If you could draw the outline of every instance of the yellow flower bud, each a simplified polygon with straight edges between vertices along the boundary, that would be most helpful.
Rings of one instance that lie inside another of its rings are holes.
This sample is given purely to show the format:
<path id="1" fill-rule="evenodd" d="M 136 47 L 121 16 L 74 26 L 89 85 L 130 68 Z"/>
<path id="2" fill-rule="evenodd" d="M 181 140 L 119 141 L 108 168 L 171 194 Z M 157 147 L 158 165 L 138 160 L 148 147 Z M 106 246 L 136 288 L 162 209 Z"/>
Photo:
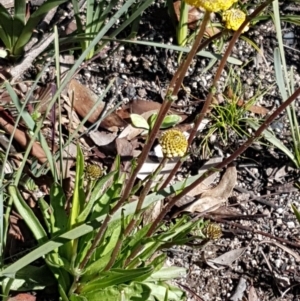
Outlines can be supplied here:
<path id="1" fill-rule="evenodd" d="M 85 172 L 87 178 L 91 180 L 96 180 L 100 178 L 103 174 L 103 172 L 99 165 L 94 164 L 90 164 L 88 165 L 87 166 Z"/>
<path id="2" fill-rule="evenodd" d="M 168 158 L 177 157 L 181 157 L 186 153 L 188 144 L 186 138 L 183 133 L 179 130 L 175 129 L 172 129 L 165 131 L 161 136 L 159 140 L 164 156 Z"/>
<path id="3" fill-rule="evenodd" d="M 184 0 L 186 3 L 192 6 L 199 7 L 203 8 L 209 12 L 217 12 L 222 10 L 226 10 L 230 8 L 233 4 L 234 3 L 238 1 L 239 0 Z"/>
<path id="4" fill-rule="evenodd" d="M 222 232 L 221 228 L 218 224 L 214 223 L 209 223 L 205 229 L 204 228 L 204 233 L 208 239 L 212 240 L 216 240 L 220 238 L 222 234 Z"/>
<path id="5" fill-rule="evenodd" d="M 222 18 L 226 28 L 232 30 L 237 31 L 246 18 L 246 14 L 242 11 L 238 9 L 231 9 L 224 12 Z M 243 32 L 247 31 L 249 29 L 248 24 L 243 30 Z"/>

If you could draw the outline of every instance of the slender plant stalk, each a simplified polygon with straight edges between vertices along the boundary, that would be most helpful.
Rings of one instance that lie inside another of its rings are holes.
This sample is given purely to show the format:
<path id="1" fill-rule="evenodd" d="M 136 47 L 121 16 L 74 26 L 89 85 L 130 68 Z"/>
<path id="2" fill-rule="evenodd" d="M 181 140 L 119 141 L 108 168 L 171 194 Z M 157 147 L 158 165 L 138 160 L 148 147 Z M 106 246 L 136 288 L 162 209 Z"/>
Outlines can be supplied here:
<path id="1" fill-rule="evenodd" d="M 279 107 L 278 107 L 276 111 L 266 119 L 264 123 L 259 127 L 252 137 L 251 137 L 239 148 L 230 156 L 223 161 L 212 168 L 205 173 L 193 183 L 187 187 L 181 192 L 170 200 L 166 205 L 160 214 L 150 228 L 146 235 L 147 236 L 151 236 L 155 230 L 157 226 L 174 204 L 181 198 L 188 193 L 202 182 L 206 178 L 217 171 L 223 168 L 232 162 L 248 148 L 270 125 L 275 119 L 280 114 L 300 95 L 300 88 L 299 88 Z"/>
<path id="2" fill-rule="evenodd" d="M 206 11 L 204 15 L 203 19 L 201 23 L 199 32 L 196 38 L 192 48 L 182 66 L 182 68 L 178 78 L 176 81 L 172 94 L 173 96 L 177 96 L 178 92 L 181 87 L 183 80 L 190 65 L 192 61 L 192 60 L 195 56 L 203 38 L 205 32 L 206 26 L 210 18 L 210 13 Z M 169 89 L 173 89 L 172 81 Z"/>
<path id="3" fill-rule="evenodd" d="M 162 220 L 165 216 L 178 200 L 179 200 L 202 182 L 206 178 L 224 167 L 232 162 L 248 148 L 269 126 L 274 120 L 280 114 L 300 95 L 300 88 L 298 88 L 273 114 L 269 116 L 265 122 L 260 126 L 253 136 L 248 139 L 245 143 L 230 156 L 220 163 L 210 169 L 200 177 L 194 182 L 177 195 L 170 199 L 154 222 L 153 222 L 146 235 L 149 238 L 156 230 Z M 133 258 L 139 253 L 142 247 L 137 247 L 131 254 L 127 260 L 125 264 L 128 265 Z"/>
<path id="4" fill-rule="evenodd" d="M 206 25 L 209 19 L 209 15 L 210 14 L 206 13 L 198 34 L 192 48 L 183 64 L 179 67 L 180 71 L 175 73 L 169 86 L 169 90 L 158 114 L 156 121 L 150 134 L 145 144 L 142 152 L 137 161 L 137 165 L 130 177 L 124 191 L 122 196 L 118 202 L 111 210 L 109 214 L 105 218 L 95 238 L 91 247 L 84 258 L 80 265 L 81 271 L 85 267 L 95 250 L 101 241 L 106 230 L 108 224 L 111 218 L 115 212 L 121 208 L 128 198 L 134 185 L 134 182 L 141 168 L 144 163 L 155 140 L 158 132 L 162 123 L 164 118 L 168 112 L 174 100 L 174 96 L 176 96 L 181 86 L 183 79 L 190 64 L 197 51 L 203 37 L 205 31 Z"/>
<path id="5" fill-rule="evenodd" d="M 268 0 L 257 8 L 251 15 L 247 17 L 245 21 L 240 27 L 234 34 L 222 59 L 215 75 L 210 93 L 208 94 L 205 102 L 200 112 L 196 118 L 196 120 L 188 139 L 188 149 L 193 141 L 199 127 L 205 116 L 213 98 L 214 94 L 214 88 L 216 87 L 219 80 L 228 58 L 237 40 L 241 34 L 243 30 L 251 20 L 255 17 L 267 6 L 275 0 Z M 170 182 L 180 167 L 182 163 L 181 161 L 178 161 L 163 184 L 161 189 L 164 189 Z M 202 49 L 202 44 L 201 47 Z"/>
<path id="6" fill-rule="evenodd" d="M 137 204 L 135 212 L 130 222 L 124 231 L 123 236 L 126 237 L 130 234 L 136 225 L 137 220 L 136 216 L 139 214 L 142 207 L 143 203 L 151 188 L 153 182 L 158 175 L 164 167 L 168 160 L 168 158 L 164 157 L 156 169 L 153 173 L 151 177 L 146 183 L 140 194 L 138 203 Z M 122 245 L 123 239 L 122 241 L 121 234 L 118 240 L 112 253 L 111 258 L 104 270 L 105 271 L 109 270 L 113 265 L 114 264 L 119 251 Z"/>

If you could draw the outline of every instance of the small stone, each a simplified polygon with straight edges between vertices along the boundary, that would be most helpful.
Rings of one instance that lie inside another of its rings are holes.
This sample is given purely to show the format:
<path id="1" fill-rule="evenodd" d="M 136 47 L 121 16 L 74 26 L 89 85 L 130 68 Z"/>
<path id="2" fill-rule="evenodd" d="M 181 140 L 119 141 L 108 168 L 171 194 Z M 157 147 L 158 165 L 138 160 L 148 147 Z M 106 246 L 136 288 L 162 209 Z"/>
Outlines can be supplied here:
<path id="1" fill-rule="evenodd" d="M 287 221 L 287 226 L 290 230 L 291 229 L 295 228 L 295 223 L 292 221 L 288 222 Z"/>
<path id="2" fill-rule="evenodd" d="M 275 262 L 275 266 L 279 269 L 280 268 L 282 264 L 282 260 L 280 259 L 276 259 Z"/>
<path id="3" fill-rule="evenodd" d="M 91 72 L 87 70 L 84 70 L 84 75 L 87 79 L 91 78 Z"/>
<path id="4" fill-rule="evenodd" d="M 281 207 L 277 208 L 276 211 L 277 213 L 282 214 L 284 211 L 285 210 Z"/>

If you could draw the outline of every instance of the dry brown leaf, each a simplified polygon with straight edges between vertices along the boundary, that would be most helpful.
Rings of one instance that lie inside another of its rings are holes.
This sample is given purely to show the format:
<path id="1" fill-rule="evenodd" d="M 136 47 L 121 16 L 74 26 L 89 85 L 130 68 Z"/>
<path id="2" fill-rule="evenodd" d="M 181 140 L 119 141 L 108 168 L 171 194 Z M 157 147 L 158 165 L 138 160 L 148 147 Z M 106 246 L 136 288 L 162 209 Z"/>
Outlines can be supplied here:
<path id="1" fill-rule="evenodd" d="M 242 301 L 245 294 L 245 292 L 247 288 L 247 282 L 245 278 L 241 277 L 239 280 L 239 282 L 233 294 L 230 298 L 231 301 Z"/>
<path id="2" fill-rule="evenodd" d="M 138 114 L 141 115 L 146 112 L 153 111 L 157 111 L 161 108 L 161 104 L 157 102 L 151 101 L 147 101 L 139 99 L 135 100 L 133 100 L 128 106 L 130 113 Z"/>
<path id="3" fill-rule="evenodd" d="M 121 157 L 132 157 L 133 153 L 133 147 L 131 143 L 125 138 L 118 138 L 115 140 L 117 152 Z"/>
<path id="4" fill-rule="evenodd" d="M 184 211 L 189 212 L 198 212 L 200 213 L 213 211 L 217 209 L 222 205 L 225 204 L 227 199 L 230 195 L 236 183 L 237 177 L 236 167 L 230 165 L 227 169 L 220 182 L 217 186 L 211 189 L 206 190 L 202 193 L 200 198 L 187 207 L 181 210 L 180 212 Z"/>
<path id="5" fill-rule="evenodd" d="M 222 269 L 226 267 L 230 267 L 231 264 L 235 261 L 245 252 L 247 248 L 245 247 L 243 248 L 235 249 L 227 252 L 216 258 L 212 259 L 207 259 L 206 262 L 209 266 L 215 269 Z"/>
<path id="6" fill-rule="evenodd" d="M 121 133 L 120 132 L 119 138 L 125 138 L 125 136 L 128 140 L 132 140 L 146 130 L 139 128 L 137 128 L 135 127 L 130 124 L 128 124 Z M 151 110 L 140 114 L 138 115 L 140 115 L 147 120 L 153 114 L 158 112 L 158 110 Z"/>
<path id="7" fill-rule="evenodd" d="M 259 301 L 259 299 L 257 295 L 256 291 L 253 285 L 251 285 L 249 291 L 248 297 L 248 301 Z"/>
<path id="8" fill-rule="evenodd" d="M 12 297 L 9 298 L 8 301 L 34 301 L 36 300 L 36 296 L 26 293 L 22 293 L 18 294 L 16 296 Z"/>
<path id="9" fill-rule="evenodd" d="M 237 178 L 237 172 L 235 166 L 228 166 L 227 170 L 226 171 L 222 177 L 219 184 L 215 187 L 211 189 L 204 192 L 201 196 L 202 197 L 207 197 L 205 196 L 214 197 L 222 197 L 226 199 L 230 196 L 233 189 L 236 184 Z"/>
<path id="10" fill-rule="evenodd" d="M 93 131 L 89 133 L 89 136 L 92 140 L 97 146 L 105 146 L 111 143 L 116 139 L 117 135 L 114 133 L 109 133 L 102 131 Z"/>
<path id="11" fill-rule="evenodd" d="M 163 207 L 163 202 L 161 199 L 153 204 L 148 208 L 145 211 L 143 215 L 143 224 L 146 225 L 151 223 L 154 222 L 157 217 L 160 213 Z"/>
<path id="12" fill-rule="evenodd" d="M 9 231 L 8 233 L 17 240 L 19 240 L 24 241 L 24 237 L 20 229 L 19 224 L 19 219 L 21 219 L 17 216 L 12 214 L 9 219 L 10 222 Z"/>
<path id="13" fill-rule="evenodd" d="M 31 139 L 25 131 L 18 129 L 16 129 L 14 135 L 14 139 L 20 144 L 22 148 L 26 149 L 29 144 Z M 37 158 L 40 163 L 45 163 L 47 160 L 45 153 L 41 146 L 36 142 L 35 141 L 30 152 L 33 156 Z M 10 135 L 14 132 L 14 127 L 10 122 L 6 116 L 2 114 L 0 117 L 0 125 L 5 131 L 7 133 Z"/>
<path id="14" fill-rule="evenodd" d="M 68 91 L 70 96 L 74 94 L 73 102 L 73 106 L 78 115 L 84 118 L 91 110 L 98 99 L 98 96 L 89 89 L 74 79 L 72 79 L 69 85 Z M 95 108 L 93 114 L 89 117 L 88 121 L 92 123 L 96 122 L 97 121 L 99 116 L 104 108 L 104 102 L 102 102 L 97 106 L 99 107 Z"/>
<path id="15" fill-rule="evenodd" d="M 70 96 L 74 94 L 73 106 L 78 115 L 83 118 L 93 109 L 93 113 L 91 115 L 88 120 L 91 123 L 95 123 L 98 119 L 105 106 L 105 102 L 101 102 L 94 110 L 93 107 L 98 100 L 98 96 L 89 89 L 74 79 L 72 79 L 69 85 L 68 91 Z M 113 127 L 124 127 L 127 123 L 119 117 L 116 113 L 113 113 L 108 116 L 101 122 L 100 126 L 106 129 L 114 131 L 117 130 Z"/>

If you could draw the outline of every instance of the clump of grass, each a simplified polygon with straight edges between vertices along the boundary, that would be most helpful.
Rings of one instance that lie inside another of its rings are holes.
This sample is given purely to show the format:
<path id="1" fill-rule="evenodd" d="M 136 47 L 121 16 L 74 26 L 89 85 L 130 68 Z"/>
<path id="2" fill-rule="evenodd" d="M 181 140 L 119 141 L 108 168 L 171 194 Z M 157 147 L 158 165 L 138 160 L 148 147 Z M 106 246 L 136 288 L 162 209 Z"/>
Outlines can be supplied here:
<path id="1" fill-rule="evenodd" d="M 220 97 L 223 101 L 219 104 L 216 97 L 215 102 L 211 106 L 211 111 L 208 117 L 211 121 L 208 125 L 208 129 L 203 138 L 201 144 L 210 154 L 209 143 L 212 142 L 212 137 L 221 141 L 224 146 L 232 145 L 237 139 L 247 140 L 246 139 L 251 136 L 251 131 L 249 131 L 249 123 L 258 122 L 262 117 L 251 112 L 251 108 L 256 105 L 257 101 L 267 93 L 267 90 L 263 91 L 259 88 L 257 89 L 256 94 L 247 100 L 244 100 L 244 89 L 238 73 L 231 68 L 227 78 L 227 86 L 221 97 Z"/>

